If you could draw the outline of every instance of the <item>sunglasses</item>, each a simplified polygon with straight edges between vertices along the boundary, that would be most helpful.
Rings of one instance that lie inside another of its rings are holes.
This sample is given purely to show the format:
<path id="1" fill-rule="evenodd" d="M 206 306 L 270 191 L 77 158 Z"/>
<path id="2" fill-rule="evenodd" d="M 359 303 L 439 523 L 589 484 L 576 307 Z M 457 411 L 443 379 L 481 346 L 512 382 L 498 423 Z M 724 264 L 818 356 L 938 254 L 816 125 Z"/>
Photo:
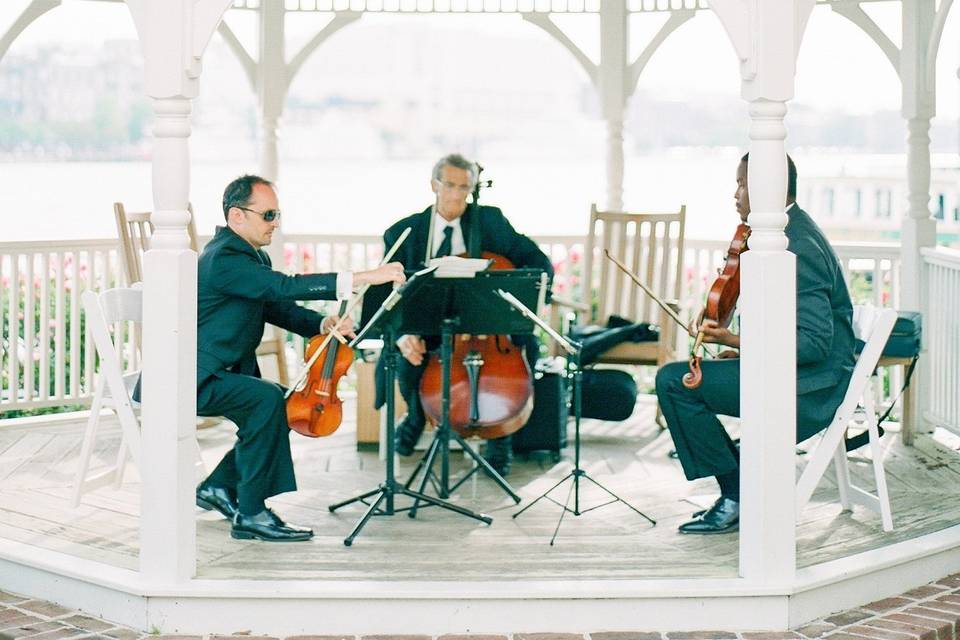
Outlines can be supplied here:
<path id="1" fill-rule="evenodd" d="M 239 209 L 259 215 L 265 222 L 271 222 L 281 217 L 281 211 L 277 209 L 271 209 L 261 212 L 241 206 L 235 205 Z"/>

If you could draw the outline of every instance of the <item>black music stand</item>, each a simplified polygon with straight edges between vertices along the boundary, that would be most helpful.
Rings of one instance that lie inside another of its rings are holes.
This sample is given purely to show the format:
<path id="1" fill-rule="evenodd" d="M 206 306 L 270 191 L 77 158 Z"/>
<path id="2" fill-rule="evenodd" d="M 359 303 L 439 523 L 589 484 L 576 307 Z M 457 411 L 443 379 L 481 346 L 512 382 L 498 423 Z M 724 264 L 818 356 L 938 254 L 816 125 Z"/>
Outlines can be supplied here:
<path id="1" fill-rule="evenodd" d="M 387 449 L 385 479 L 376 488 L 344 501 L 328 506 L 331 513 L 343 507 L 358 502 L 368 505 L 367 509 L 344 541 L 344 546 L 351 546 L 353 541 L 373 515 L 392 516 L 403 509 L 395 508 L 394 499 L 396 495 L 405 495 L 417 501 L 441 507 L 488 524 L 492 523 L 492 518 L 436 498 L 419 493 L 397 483 L 394 476 L 394 430 L 395 426 L 394 385 L 397 355 L 395 341 L 398 330 L 404 326 L 404 317 L 411 307 L 410 300 L 432 277 L 432 269 L 426 269 L 410 278 L 404 286 L 389 293 L 352 342 L 351 346 L 358 344 L 361 340 L 379 335 L 383 337 L 384 345 L 381 357 L 385 358 L 385 366 L 387 390 L 386 399 L 386 443 Z"/>
<path id="2" fill-rule="evenodd" d="M 536 305 L 541 271 L 535 268 L 497 271 L 482 271 L 468 277 L 433 277 L 412 296 L 410 306 L 416 308 L 416 314 L 404 318 L 403 333 L 441 336 L 441 419 L 429 448 L 404 486 L 409 489 L 422 472 L 417 493 L 423 494 L 429 482 L 440 498 L 446 498 L 476 472 L 483 470 L 517 503 L 521 499 L 505 480 L 469 444 L 460 434 L 451 429 L 449 420 L 450 376 L 454 333 L 507 335 L 528 334 L 532 332 L 532 324 L 510 311 L 510 306 L 495 292 L 499 289 L 506 290 L 532 306 Z M 477 465 L 451 484 L 449 461 L 450 439 L 455 440 Z M 409 517 L 416 517 L 419 501 L 415 500 L 408 513 Z M 439 458 L 439 475 L 432 469 Z"/>
<path id="3" fill-rule="evenodd" d="M 547 499 L 562 508 L 561 514 L 549 545 L 553 546 L 564 517 L 568 512 L 578 516 L 607 505 L 617 502 L 621 502 L 655 526 L 657 522 L 611 491 L 605 486 L 590 476 L 580 465 L 581 437 L 580 439 L 582 371 L 580 360 L 581 345 L 577 342 L 562 336 L 530 310 L 524 303 L 508 292 L 502 290 L 497 293 L 523 316 L 547 332 L 569 355 L 568 374 L 573 380 L 573 403 L 575 423 L 575 449 L 574 468 L 565 476 L 532 502 L 516 513 L 511 517 L 516 518 L 543 499 Z M 584 509 L 580 509 L 580 479 L 585 479 L 608 494 L 612 499 Z M 548 495 L 568 480 L 573 480 L 563 504 Z M 573 495 L 573 509 L 569 506 L 571 494 Z"/>

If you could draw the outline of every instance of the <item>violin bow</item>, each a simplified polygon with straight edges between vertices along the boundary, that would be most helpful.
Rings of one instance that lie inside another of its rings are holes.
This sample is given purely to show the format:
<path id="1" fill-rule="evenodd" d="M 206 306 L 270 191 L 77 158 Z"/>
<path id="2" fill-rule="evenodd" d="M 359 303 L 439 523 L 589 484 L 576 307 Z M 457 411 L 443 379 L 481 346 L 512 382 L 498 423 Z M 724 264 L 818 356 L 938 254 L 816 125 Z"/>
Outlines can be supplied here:
<path id="1" fill-rule="evenodd" d="M 626 274 L 635 283 L 662 308 L 667 315 L 677 322 L 686 332 L 687 326 L 676 312 L 664 301 L 651 290 L 646 284 L 641 281 L 639 277 L 606 249 L 604 249 L 604 254 Z M 702 332 L 698 341 L 698 345 L 702 340 Z M 711 355 L 714 355 L 711 351 Z"/>
<path id="2" fill-rule="evenodd" d="M 346 309 L 335 324 L 329 331 L 327 335 L 308 361 L 304 365 L 293 383 L 288 389 L 284 397 L 287 398 L 299 388 L 307 377 L 311 368 L 332 339 L 336 338 L 342 342 L 346 341 L 338 331 L 345 320 L 357 306 L 371 285 L 367 283 L 360 288 L 347 305 Z M 412 227 L 407 227 L 379 262 L 378 267 L 388 263 L 412 231 Z"/>

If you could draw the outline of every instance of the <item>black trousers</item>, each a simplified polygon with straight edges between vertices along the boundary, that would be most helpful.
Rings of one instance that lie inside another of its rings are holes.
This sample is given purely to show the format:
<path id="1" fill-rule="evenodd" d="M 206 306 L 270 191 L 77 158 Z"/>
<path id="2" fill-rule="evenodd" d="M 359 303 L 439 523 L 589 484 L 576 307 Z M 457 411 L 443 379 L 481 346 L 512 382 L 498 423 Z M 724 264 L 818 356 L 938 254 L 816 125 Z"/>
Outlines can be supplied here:
<path id="1" fill-rule="evenodd" d="M 291 454 L 283 388 L 277 384 L 252 376 L 223 372 L 207 379 L 198 387 L 197 412 L 199 416 L 224 416 L 238 425 L 237 442 L 208 477 L 206 483 L 236 491 L 240 512 L 250 516 L 263 510 L 265 498 L 297 489 Z"/>
<path id="2" fill-rule="evenodd" d="M 689 370 L 687 362 L 673 362 L 660 368 L 656 377 L 656 391 L 660 407 L 672 436 L 679 460 L 688 480 L 726 474 L 739 470 L 739 456 L 736 448 L 717 417 L 723 415 L 738 417 L 740 413 L 740 359 L 716 359 L 702 361 L 703 382 L 697 389 L 688 389 L 682 385 L 682 378 Z M 828 426 L 845 393 L 846 384 L 834 386 L 797 396 L 797 442 L 806 439 Z"/>

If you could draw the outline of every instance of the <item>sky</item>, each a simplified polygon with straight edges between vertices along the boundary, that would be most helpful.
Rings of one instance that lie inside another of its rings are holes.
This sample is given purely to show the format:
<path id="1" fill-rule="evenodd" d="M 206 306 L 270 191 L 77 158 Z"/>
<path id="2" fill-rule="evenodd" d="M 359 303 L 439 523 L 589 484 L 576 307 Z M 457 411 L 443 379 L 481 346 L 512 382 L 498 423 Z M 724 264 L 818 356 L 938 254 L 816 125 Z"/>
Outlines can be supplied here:
<path id="1" fill-rule="evenodd" d="M 818 6 L 811 17 L 798 62 L 795 102 L 819 108 L 838 109 L 852 113 L 867 113 L 878 109 L 898 110 L 901 101 L 899 85 L 893 68 L 873 42 L 854 25 L 827 7 Z M 739 93 L 739 78 L 735 56 L 717 17 L 710 11 L 700 11 L 695 18 L 678 29 L 656 53 L 640 79 L 640 88 L 665 98 L 681 100 L 692 93 Z M 136 37 L 129 14 L 122 4 L 91 2 L 87 0 L 65 0 L 65 4 L 36 21 L 13 45 L 14 52 L 49 43 L 87 43 L 95 45 L 107 39 Z M 400 28 L 410 21 L 424 21 L 442 28 L 468 28 L 520 39 L 529 39 L 531 46 L 556 46 L 558 55 L 568 55 L 542 32 L 514 15 L 369 15 L 351 29 L 363 28 L 364 24 L 390 24 Z M 960 55 L 960 18 L 955 10 L 948 20 L 940 48 L 937 67 L 937 112 L 939 117 L 956 118 L 960 110 L 960 83 L 957 78 Z M 600 48 L 597 16 L 574 15 L 556 19 L 586 53 L 596 60 Z M 899 2 L 875 2 L 862 5 L 897 45 L 900 41 Z M 634 56 L 663 20 L 664 16 L 634 16 L 631 33 Z M 294 21 L 288 29 L 291 42 L 304 42 L 312 30 L 326 18 L 319 14 Z M 252 42 L 253 22 L 249 12 L 230 12 L 229 20 L 242 39 Z M 27 4 L 27 0 L 0 0 L 0 29 L 5 29 Z M 348 37 L 348 29 L 336 37 Z"/>

